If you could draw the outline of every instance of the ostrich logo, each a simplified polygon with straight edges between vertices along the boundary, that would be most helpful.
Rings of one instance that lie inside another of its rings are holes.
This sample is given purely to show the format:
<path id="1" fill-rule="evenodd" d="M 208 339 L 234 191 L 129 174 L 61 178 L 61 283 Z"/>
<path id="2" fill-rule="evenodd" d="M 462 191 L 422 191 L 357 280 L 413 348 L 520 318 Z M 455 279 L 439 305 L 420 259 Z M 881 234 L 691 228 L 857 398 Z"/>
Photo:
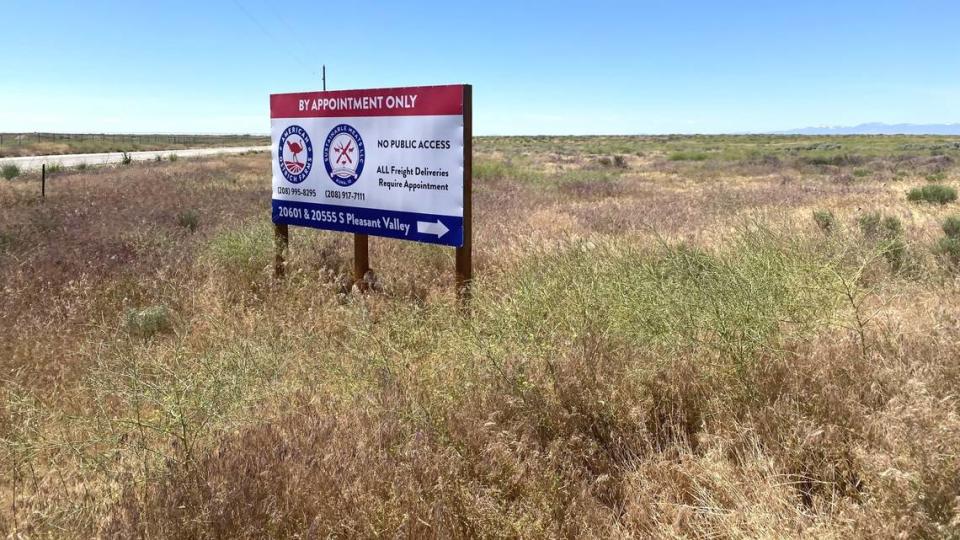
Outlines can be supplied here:
<path id="1" fill-rule="evenodd" d="M 279 140 L 278 155 L 278 160 L 281 172 L 287 181 L 296 184 L 303 182 L 309 176 L 313 163 L 313 148 L 309 135 L 301 126 L 291 125 L 284 130 Z"/>
<path id="2" fill-rule="evenodd" d="M 344 124 L 339 124 L 330 131 L 324 144 L 323 157 L 325 168 L 332 181 L 340 186 L 345 187 L 352 185 L 357 181 L 362 173 L 365 160 L 365 150 L 364 143 L 358 131 L 350 125 Z"/>

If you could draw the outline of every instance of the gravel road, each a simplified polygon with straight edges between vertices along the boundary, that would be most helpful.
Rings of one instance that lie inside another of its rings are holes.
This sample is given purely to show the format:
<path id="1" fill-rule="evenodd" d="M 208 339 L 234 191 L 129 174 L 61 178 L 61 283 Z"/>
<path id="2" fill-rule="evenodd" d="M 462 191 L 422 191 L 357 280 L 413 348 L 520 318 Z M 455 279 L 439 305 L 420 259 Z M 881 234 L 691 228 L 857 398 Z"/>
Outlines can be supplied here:
<path id="1" fill-rule="evenodd" d="M 63 167 L 73 167 L 84 163 L 88 165 L 122 163 L 123 155 L 119 151 L 110 153 L 72 154 L 0 158 L 0 166 L 12 164 L 16 165 L 22 170 L 38 170 L 44 162 L 48 165 L 58 163 Z M 261 147 L 229 147 L 150 151 L 129 152 L 129 156 L 135 161 L 154 161 L 158 155 L 166 159 L 172 154 L 185 158 L 211 155 L 243 153 L 250 151 L 269 151 L 272 147 L 265 146 Z"/>

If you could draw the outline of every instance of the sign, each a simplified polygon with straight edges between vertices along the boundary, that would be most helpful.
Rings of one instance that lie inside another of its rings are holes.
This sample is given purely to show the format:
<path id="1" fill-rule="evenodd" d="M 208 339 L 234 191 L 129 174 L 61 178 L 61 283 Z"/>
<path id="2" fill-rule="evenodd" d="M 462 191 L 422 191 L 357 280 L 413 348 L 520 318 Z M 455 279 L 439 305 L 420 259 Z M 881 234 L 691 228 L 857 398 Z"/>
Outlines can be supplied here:
<path id="1" fill-rule="evenodd" d="M 378 236 L 460 247 L 464 245 L 465 181 L 464 108 L 465 85 L 419 87 L 280 94 L 270 95 L 273 166 L 272 216 L 275 223 Z"/>

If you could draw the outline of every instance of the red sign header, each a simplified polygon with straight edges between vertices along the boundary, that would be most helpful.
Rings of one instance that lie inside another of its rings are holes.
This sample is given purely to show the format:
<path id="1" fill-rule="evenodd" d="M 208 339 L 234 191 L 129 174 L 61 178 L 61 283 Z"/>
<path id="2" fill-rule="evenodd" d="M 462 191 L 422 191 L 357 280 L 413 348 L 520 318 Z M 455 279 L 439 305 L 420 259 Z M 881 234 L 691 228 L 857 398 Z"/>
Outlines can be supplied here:
<path id="1" fill-rule="evenodd" d="M 370 89 L 280 94 L 271 94 L 271 118 L 351 117 L 388 116 L 422 116 L 463 115 L 463 85 L 448 85 L 399 88 Z"/>

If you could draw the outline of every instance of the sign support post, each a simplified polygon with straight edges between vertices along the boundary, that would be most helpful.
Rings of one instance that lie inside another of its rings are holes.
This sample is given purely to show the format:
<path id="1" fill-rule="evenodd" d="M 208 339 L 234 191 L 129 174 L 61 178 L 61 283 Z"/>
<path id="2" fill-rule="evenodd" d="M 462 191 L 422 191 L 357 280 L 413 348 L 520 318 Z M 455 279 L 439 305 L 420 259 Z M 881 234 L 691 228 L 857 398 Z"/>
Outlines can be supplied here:
<path id="1" fill-rule="evenodd" d="M 285 262 L 284 257 L 288 248 L 289 240 L 289 231 L 288 224 L 284 223 L 274 223 L 274 230 L 275 251 L 274 274 L 276 278 L 282 278 L 285 274 Z"/>
<path id="2" fill-rule="evenodd" d="M 364 278 L 369 269 L 368 248 L 368 234 L 353 234 L 354 240 L 354 257 L 353 274 L 354 282 L 360 291 L 367 291 L 368 285 Z"/>
<path id="3" fill-rule="evenodd" d="M 458 301 L 462 304 L 469 302 L 471 294 L 470 290 L 472 279 L 472 137 L 472 85 L 463 85 L 463 146 L 464 150 L 463 179 L 463 245 L 456 248 L 456 280 L 455 284 Z"/>

